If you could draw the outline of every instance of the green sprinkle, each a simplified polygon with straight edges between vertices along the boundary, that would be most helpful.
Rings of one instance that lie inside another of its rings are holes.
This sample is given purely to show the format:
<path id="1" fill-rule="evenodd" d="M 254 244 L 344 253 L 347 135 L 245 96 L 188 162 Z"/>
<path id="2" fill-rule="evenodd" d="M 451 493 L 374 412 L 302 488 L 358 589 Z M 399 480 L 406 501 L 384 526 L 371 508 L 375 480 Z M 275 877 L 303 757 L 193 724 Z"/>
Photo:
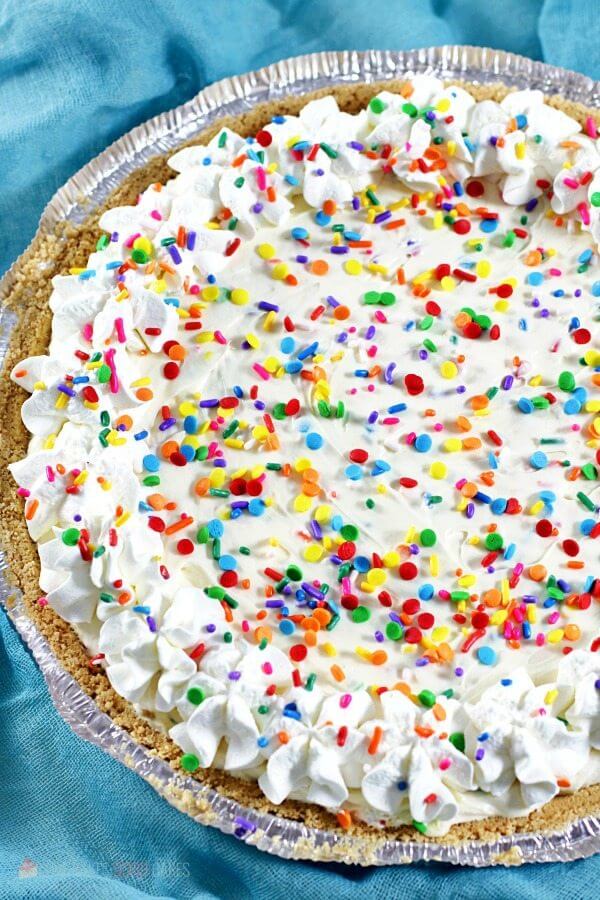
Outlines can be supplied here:
<path id="1" fill-rule="evenodd" d="M 102 251 L 107 247 L 110 242 L 110 240 L 107 234 L 102 234 L 98 240 L 96 246 L 96 251 Z"/>
<path id="2" fill-rule="evenodd" d="M 455 732 L 449 735 L 449 740 L 453 745 L 459 752 L 464 753 L 465 749 L 465 735 L 461 732 Z"/>
<path id="3" fill-rule="evenodd" d="M 212 496 L 225 498 L 230 496 L 230 492 L 225 489 L 209 488 L 209 495 Z"/>
<path id="4" fill-rule="evenodd" d="M 329 158 L 333 159 L 337 158 L 338 154 L 331 146 L 325 143 L 321 142 L 320 147 L 326 154 Z"/>
<path id="5" fill-rule="evenodd" d="M 351 616 L 353 622 L 357 624 L 367 622 L 371 617 L 371 611 L 366 607 L 362 606 L 358 606 L 352 611 Z"/>
<path id="6" fill-rule="evenodd" d="M 224 633 L 223 638 L 224 642 L 230 644 L 228 643 L 232 643 L 233 639 L 233 634 L 228 631 Z"/>
<path id="7" fill-rule="evenodd" d="M 567 371 L 563 371 L 559 376 L 558 381 L 558 385 L 560 389 L 566 392 L 571 392 L 575 389 L 576 383 L 573 373 Z"/>
<path id="8" fill-rule="evenodd" d="M 239 422 L 237 419 L 233 419 L 224 431 L 223 430 L 222 437 L 225 439 L 231 437 L 235 432 L 239 426 Z"/>
<path id="9" fill-rule="evenodd" d="M 288 579 L 292 581 L 297 582 L 302 580 L 303 574 L 302 569 L 298 565 L 294 564 L 290 564 L 286 569 L 286 575 Z"/>
<path id="10" fill-rule="evenodd" d="M 239 176 L 234 182 L 234 186 L 237 188 L 241 188 L 244 184 L 245 180 L 243 176 Z"/>
<path id="11" fill-rule="evenodd" d="M 345 524 L 340 530 L 341 535 L 345 541 L 354 541 L 358 538 L 359 534 L 359 529 L 355 525 L 349 524 Z"/>
<path id="12" fill-rule="evenodd" d="M 100 442 L 104 447 L 108 447 L 108 444 L 107 437 L 111 430 L 107 428 L 105 429 L 99 433 L 98 437 Z"/>
<path id="13" fill-rule="evenodd" d="M 581 467 L 581 471 L 584 476 L 587 480 L 597 480 L 598 474 L 596 467 L 591 463 L 587 463 Z"/>
<path id="14" fill-rule="evenodd" d="M 402 112 L 406 115 L 412 118 L 416 117 L 418 113 L 417 107 L 413 104 L 408 102 L 402 105 Z"/>
<path id="15" fill-rule="evenodd" d="M 108 365 L 103 363 L 97 370 L 97 379 L 99 383 L 106 383 L 110 380 L 111 376 L 111 371 Z"/>
<path id="16" fill-rule="evenodd" d="M 78 543 L 80 536 L 80 531 L 76 528 L 67 528 L 62 534 L 62 540 L 65 545 L 70 546 L 74 546 Z"/>
<path id="17" fill-rule="evenodd" d="M 205 444 L 197 448 L 195 452 L 195 459 L 199 461 L 203 461 L 207 459 L 208 455 L 208 448 Z"/>
<path id="18" fill-rule="evenodd" d="M 493 532 L 486 535 L 485 541 L 485 545 L 488 550 L 493 551 L 501 549 L 503 545 L 503 539 L 501 535 L 496 532 Z"/>
<path id="19" fill-rule="evenodd" d="M 379 115 L 387 108 L 387 104 L 384 101 L 377 97 L 375 97 L 370 100 L 369 106 L 370 110 L 375 114 Z"/>
<path id="20" fill-rule="evenodd" d="M 114 597 L 110 594 L 106 592 L 102 592 L 99 596 L 101 601 L 105 603 L 109 603 L 114 601 Z"/>
<path id="21" fill-rule="evenodd" d="M 93 553 L 93 558 L 98 558 L 104 555 L 106 549 L 104 545 L 99 545 L 95 550 Z"/>
<path id="22" fill-rule="evenodd" d="M 149 254 L 145 251 L 141 249 L 133 249 L 131 254 L 131 258 L 138 264 L 144 264 L 148 262 L 150 258 Z"/>
<path id="23" fill-rule="evenodd" d="M 180 759 L 180 763 L 182 768 L 187 772 L 191 773 L 197 770 L 200 766 L 200 761 L 198 757 L 194 754 L 190 753 L 185 753 Z"/>
<path id="24" fill-rule="evenodd" d="M 370 189 L 368 189 L 365 193 L 372 205 L 379 206 L 380 202 L 374 192 Z"/>
<path id="25" fill-rule="evenodd" d="M 258 713 L 262 715 L 267 714 L 269 711 L 269 707 L 265 705 L 262 705 L 258 707 Z"/>
<path id="26" fill-rule="evenodd" d="M 431 529 L 424 529 L 420 534 L 420 541 L 422 546 L 427 547 L 431 547 L 435 545 L 437 540 L 437 536 L 435 531 Z"/>
<path id="27" fill-rule="evenodd" d="M 143 481 L 144 486 L 153 487 L 151 486 L 156 486 L 160 484 L 160 476 L 156 475 L 149 475 L 144 478 Z"/>
<path id="28" fill-rule="evenodd" d="M 470 595 L 467 591 L 451 591 L 450 597 L 453 602 L 459 602 L 468 600 Z"/>
<path id="29" fill-rule="evenodd" d="M 595 511 L 595 505 L 593 501 L 585 493 L 581 491 L 577 493 L 577 497 L 584 507 L 590 511 Z"/>
<path id="30" fill-rule="evenodd" d="M 418 694 L 418 698 L 421 704 L 427 708 L 431 708 L 435 705 L 436 701 L 436 696 L 431 690 L 424 689 Z"/>
<path id="31" fill-rule="evenodd" d="M 226 131 L 222 131 L 218 139 L 218 147 L 221 148 L 225 147 L 227 140 L 227 133 Z"/>
<path id="32" fill-rule="evenodd" d="M 372 498 L 368 498 L 365 502 L 365 504 L 367 508 L 372 510 L 375 506 L 375 502 Z"/>
<path id="33" fill-rule="evenodd" d="M 423 341 L 423 346 L 429 351 L 433 353 L 437 352 L 438 349 L 437 346 L 428 338 Z"/>
<path id="34" fill-rule="evenodd" d="M 413 819 L 412 822 L 413 827 L 422 834 L 426 834 L 428 829 L 426 824 Z"/>
<path id="35" fill-rule="evenodd" d="M 329 622 L 326 626 L 326 631 L 333 631 L 338 624 L 340 620 L 340 616 L 338 614 L 334 614 Z"/>
<path id="36" fill-rule="evenodd" d="M 251 554 L 251 549 L 246 546 L 240 546 L 239 549 L 239 553 L 243 555 L 248 556 Z"/>
<path id="37" fill-rule="evenodd" d="M 385 630 L 386 637 L 391 640 L 396 641 L 402 638 L 404 633 L 403 629 L 399 623 L 391 621 L 387 624 Z"/>
<path id="38" fill-rule="evenodd" d="M 205 693 L 201 688 L 197 686 L 193 686 L 188 689 L 186 696 L 187 700 L 194 705 L 200 705 L 205 698 Z"/>
<path id="39" fill-rule="evenodd" d="M 305 687 L 305 690 L 312 691 L 314 687 L 317 677 L 316 673 L 312 673 L 308 676 Z"/>

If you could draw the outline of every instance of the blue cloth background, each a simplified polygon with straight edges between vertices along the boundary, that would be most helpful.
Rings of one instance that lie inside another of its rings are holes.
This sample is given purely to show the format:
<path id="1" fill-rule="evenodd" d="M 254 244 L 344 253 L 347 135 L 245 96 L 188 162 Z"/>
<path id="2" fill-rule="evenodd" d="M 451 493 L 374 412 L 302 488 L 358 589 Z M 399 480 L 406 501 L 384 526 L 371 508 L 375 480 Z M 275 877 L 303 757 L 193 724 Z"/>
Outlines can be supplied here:
<path id="1" fill-rule="evenodd" d="M 326 49 L 407 48 L 446 43 L 471 43 L 503 48 L 600 77 L 600 55 L 597 48 L 596 4 L 591 0 L 348 0 L 118 0 L 0 0 L 0 274 L 31 240 L 44 205 L 59 186 L 82 165 L 133 125 L 187 100 L 210 81 L 256 68 L 292 54 Z M 382 897 L 487 898 L 589 897 L 600 879 L 600 857 L 570 864 L 487 871 L 460 870 L 436 865 L 377 870 L 287 862 L 269 857 L 211 829 L 202 828 L 169 807 L 145 783 L 97 749 L 75 737 L 53 709 L 41 675 L 6 618 L 0 612 L 0 898 L 136 898 L 144 896 L 250 898 Z M 26 870 L 38 873 L 24 879 Z"/>

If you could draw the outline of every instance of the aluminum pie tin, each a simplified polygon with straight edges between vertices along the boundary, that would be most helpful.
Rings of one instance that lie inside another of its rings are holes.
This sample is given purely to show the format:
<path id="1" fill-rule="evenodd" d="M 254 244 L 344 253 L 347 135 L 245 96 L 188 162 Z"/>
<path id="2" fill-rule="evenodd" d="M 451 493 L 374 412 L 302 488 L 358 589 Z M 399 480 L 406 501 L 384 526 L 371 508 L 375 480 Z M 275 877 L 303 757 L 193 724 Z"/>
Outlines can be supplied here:
<path id="1" fill-rule="evenodd" d="M 0 558 L 0 601 L 41 669 L 57 711 L 77 735 L 93 743 L 145 779 L 164 798 L 201 824 L 208 824 L 262 850 L 284 858 L 380 865 L 395 865 L 421 861 L 435 861 L 468 866 L 516 865 L 527 862 L 566 862 L 600 853 L 600 817 L 589 816 L 573 821 L 557 832 L 511 834 L 493 842 L 469 841 L 456 844 L 388 839 L 383 830 L 380 838 L 347 835 L 342 832 L 323 830 L 244 806 L 201 783 L 176 771 L 135 741 L 129 733 L 114 723 L 66 672 L 29 616 L 20 592 L 10 583 L 7 562 Z M 294 57 L 244 75 L 217 81 L 181 106 L 153 118 L 130 131 L 76 173 L 55 193 L 42 214 L 36 239 L 51 233 L 64 220 L 80 225 L 129 174 L 160 154 L 167 154 L 223 116 L 240 114 L 258 104 L 335 85 L 392 80 L 424 73 L 481 84 L 499 82 L 515 88 L 535 88 L 592 107 L 600 107 L 600 83 L 582 75 L 502 51 L 472 46 L 446 46 L 407 51 L 330 51 Z M 25 254 L 18 259 L 0 281 L 0 365 L 6 353 L 15 316 L 2 307 L 14 283 Z"/>

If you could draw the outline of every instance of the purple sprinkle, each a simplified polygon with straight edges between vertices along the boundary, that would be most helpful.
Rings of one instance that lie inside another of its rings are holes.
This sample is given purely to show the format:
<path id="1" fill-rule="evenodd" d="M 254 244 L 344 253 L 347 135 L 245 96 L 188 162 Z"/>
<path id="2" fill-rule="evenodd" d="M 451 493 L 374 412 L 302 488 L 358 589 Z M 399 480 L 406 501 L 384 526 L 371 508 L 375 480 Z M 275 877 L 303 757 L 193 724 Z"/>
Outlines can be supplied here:
<path id="1" fill-rule="evenodd" d="M 365 334 L 365 336 L 366 340 L 370 340 L 374 337 L 376 333 L 376 329 L 374 325 L 370 325 Z"/>
<path id="2" fill-rule="evenodd" d="M 168 429 L 176 424 L 176 419 L 172 417 L 169 418 L 160 423 L 159 427 L 159 431 L 164 431 Z"/>
<path id="3" fill-rule="evenodd" d="M 464 673 L 464 669 L 461 667 L 456 667 L 454 671 L 456 676 L 461 677 Z"/>
<path id="4" fill-rule="evenodd" d="M 248 508 L 249 504 L 249 501 L 235 501 L 230 504 L 231 510 L 241 509 L 239 510 Z"/>
<path id="5" fill-rule="evenodd" d="M 422 349 L 419 352 L 419 357 L 421 360 L 425 360 L 428 358 L 428 354 L 426 350 Z"/>
<path id="6" fill-rule="evenodd" d="M 301 264 L 304 264 L 308 262 L 308 258 L 305 254 L 300 254 L 296 256 L 296 261 Z"/>
<path id="7" fill-rule="evenodd" d="M 356 211 L 360 210 L 360 199 L 358 196 L 354 196 L 352 200 L 352 207 L 354 211 Z"/>
<path id="8" fill-rule="evenodd" d="M 213 460 L 213 465 L 214 467 L 225 468 L 227 465 L 226 459 L 218 458 Z"/>
<path id="9" fill-rule="evenodd" d="M 301 586 L 305 593 L 315 599 L 320 600 L 324 599 L 325 595 L 320 591 L 310 584 L 306 582 L 302 582 Z"/>
<path id="10" fill-rule="evenodd" d="M 417 659 L 415 663 L 416 667 L 423 667 L 429 664 L 429 660 L 424 657 L 420 657 L 422 658 Z"/>
<path id="11" fill-rule="evenodd" d="M 229 680 L 234 681 L 238 681 L 241 677 L 241 672 L 240 672 L 236 670 L 229 672 L 228 675 Z"/>
<path id="12" fill-rule="evenodd" d="M 347 246 L 338 245 L 330 247 L 330 252 L 335 255 L 341 255 L 345 254 L 349 252 L 349 248 Z"/>
<path id="13" fill-rule="evenodd" d="M 381 642 L 380 643 L 384 641 L 384 636 L 382 632 L 380 631 L 376 631 L 374 635 L 377 642 Z"/>
<path id="14" fill-rule="evenodd" d="M 187 248 L 190 252 L 194 249 L 196 241 L 196 233 L 194 230 L 190 230 L 187 235 Z"/>
<path id="15" fill-rule="evenodd" d="M 157 633 L 157 625 L 155 619 L 151 616 L 147 616 L 146 621 L 150 631 L 153 633 Z"/>
<path id="16" fill-rule="evenodd" d="M 257 410 L 261 411 L 265 409 L 266 405 L 264 401 L 259 400 L 255 400 L 257 401 L 254 401 L 254 406 Z"/>
<path id="17" fill-rule="evenodd" d="M 334 308 L 338 307 L 340 305 L 338 301 L 331 295 L 328 295 L 326 299 L 328 305 Z"/>
<path id="18" fill-rule="evenodd" d="M 310 523 L 310 529 L 312 534 L 316 540 L 320 540 L 322 537 L 322 530 L 317 520 L 313 519 Z"/>
<path id="19" fill-rule="evenodd" d="M 374 221 L 375 224 L 379 224 L 388 220 L 392 216 L 392 212 L 388 210 L 389 211 L 384 211 L 375 216 Z"/>
<path id="20" fill-rule="evenodd" d="M 70 397 L 72 397 L 76 396 L 76 392 L 71 388 L 70 388 L 65 385 L 58 385 L 58 390 L 64 394 Z"/>
<path id="21" fill-rule="evenodd" d="M 209 634 L 213 634 L 216 630 L 216 625 L 212 623 L 210 623 L 206 626 L 206 630 Z"/>
<path id="22" fill-rule="evenodd" d="M 347 143 L 347 146 L 358 151 L 362 151 L 364 149 L 364 145 L 359 142 L 355 141 L 351 141 Z M 358 198 L 353 198 L 356 199 Z"/>
<path id="23" fill-rule="evenodd" d="M 509 374 L 504 377 L 501 383 L 503 390 L 509 390 L 512 386 L 514 382 L 513 376 Z"/>
<path id="24" fill-rule="evenodd" d="M 284 606 L 284 601 L 281 599 L 272 599 L 266 601 L 265 606 L 271 609 L 280 608 Z"/>
<path id="25" fill-rule="evenodd" d="M 485 750 L 482 748 L 478 748 L 478 749 L 475 754 L 475 760 L 480 761 L 484 758 L 485 754 Z"/>
<path id="26" fill-rule="evenodd" d="M 252 210 L 255 214 L 259 214 L 263 209 L 263 204 L 259 202 L 257 202 L 251 207 Z"/>
<path id="27" fill-rule="evenodd" d="M 594 683 L 594 685 L 595 689 L 600 690 L 600 678 L 598 678 Z"/>
<path id="28" fill-rule="evenodd" d="M 384 378 L 387 384 L 391 385 L 393 382 L 393 373 L 396 367 L 396 363 L 392 362 L 385 368 Z"/>
<path id="29" fill-rule="evenodd" d="M 268 311 L 279 312 L 280 307 L 278 305 L 270 303 L 266 301 L 260 301 L 258 304 L 258 308 L 263 311 Z"/>
<path id="30" fill-rule="evenodd" d="M 207 400 L 201 400 L 199 403 L 199 408 L 213 408 L 219 405 L 219 399 L 209 399 Z"/>
<path id="31" fill-rule="evenodd" d="M 469 519 L 473 517 L 475 511 L 475 507 L 473 503 L 469 502 L 467 505 L 466 510 L 466 517 Z"/>
<path id="32" fill-rule="evenodd" d="M 111 242 L 117 242 L 119 239 L 119 233 L 115 231 L 111 235 L 111 239 L 110 237 Z"/>
<path id="33" fill-rule="evenodd" d="M 325 173 L 323 169 L 320 168 L 313 170 L 313 174 L 317 176 L 323 176 Z"/>
<path id="34" fill-rule="evenodd" d="M 369 414 L 367 422 L 368 421 L 369 424 L 373 424 L 377 421 L 379 414 L 377 411 L 374 411 Z"/>
<path id="35" fill-rule="evenodd" d="M 178 265 L 182 262 L 182 258 L 176 245 L 172 244 L 168 246 L 168 252 L 172 259 L 175 264 Z"/>

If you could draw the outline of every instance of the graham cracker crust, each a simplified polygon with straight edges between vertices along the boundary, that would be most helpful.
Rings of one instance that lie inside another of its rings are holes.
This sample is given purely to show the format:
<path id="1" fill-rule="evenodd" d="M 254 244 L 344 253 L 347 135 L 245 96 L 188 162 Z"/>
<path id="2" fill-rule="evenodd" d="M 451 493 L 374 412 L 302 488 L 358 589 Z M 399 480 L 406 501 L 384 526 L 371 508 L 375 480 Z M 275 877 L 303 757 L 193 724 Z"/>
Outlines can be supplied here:
<path id="1" fill-rule="evenodd" d="M 130 174 L 99 209 L 93 211 L 81 226 L 61 222 L 52 233 L 38 235 L 20 260 L 6 308 L 17 316 L 3 368 L 0 401 L 0 465 L 2 470 L 0 536 L 10 568 L 10 579 L 22 592 L 28 614 L 47 641 L 62 666 L 107 715 L 130 734 L 135 741 L 179 771 L 180 749 L 166 736 L 137 715 L 130 704 L 114 692 L 103 670 L 90 670 L 87 653 L 73 629 L 49 606 L 38 606 L 40 568 L 36 545 L 30 540 L 23 515 L 23 506 L 6 466 L 26 455 L 29 437 L 21 421 L 20 410 L 26 394 L 7 377 L 15 364 L 25 357 L 47 352 L 52 316 L 48 305 L 52 277 L 74 266 L 84 266 L 97 241 L 99 217 L 106 208 L 131 203 L 150 183 L 168 180 L 176 175 L 167 165 L 167 156 L 156 156 L 143 167 Z M 288 800 L 278 806 L 269 802 L 254 782 L 245 781 L 214 768 L 195 772 L 194 778 L 246 807 L 302 823 L 309 827 L 337 833 L 342 839 L 345 861 L 367 864 L 373 861 L 375 849 L 390 840 L 457 845 L 473 841 L 491 843 L 505 836 L 520 833 L 550 833 L 562 830 L 575 820 L 600 813 L 600 783 L 580 790 L 571 795 L 561 795 L 527 817 L 509 818 L 499 816 L 456 825 L 442 838 L 422 835 L 409 825 L 380 829 L 355 822 L 347 830 L 340 827 L 335 816 L 315 805 Z M 404 81 L 388 81 L 375 83 L 337 86 L 262 104 L 238 116 L 222 118 L 182 146 L 208 142 L 224 125 L 244 136 L 253 135 L 276 114 L 296 114 L 308 101 L 331 93 L 343 111 L 356 112 L 381 90 L 399 91 Z M 554 95 L 545 101 L 583 124 L 589 115 L 600 125 L 600 112 Z M 482 85 L 450 81 L 469 90 L 475 99 L 502 99 L 512 90 L 500 83 Z M 181 795 L 178 805 L 191 813 L 198 810 L 198 803 Z M 520 863 L 519 855 L 510 854 L 505 863 Z"/>

